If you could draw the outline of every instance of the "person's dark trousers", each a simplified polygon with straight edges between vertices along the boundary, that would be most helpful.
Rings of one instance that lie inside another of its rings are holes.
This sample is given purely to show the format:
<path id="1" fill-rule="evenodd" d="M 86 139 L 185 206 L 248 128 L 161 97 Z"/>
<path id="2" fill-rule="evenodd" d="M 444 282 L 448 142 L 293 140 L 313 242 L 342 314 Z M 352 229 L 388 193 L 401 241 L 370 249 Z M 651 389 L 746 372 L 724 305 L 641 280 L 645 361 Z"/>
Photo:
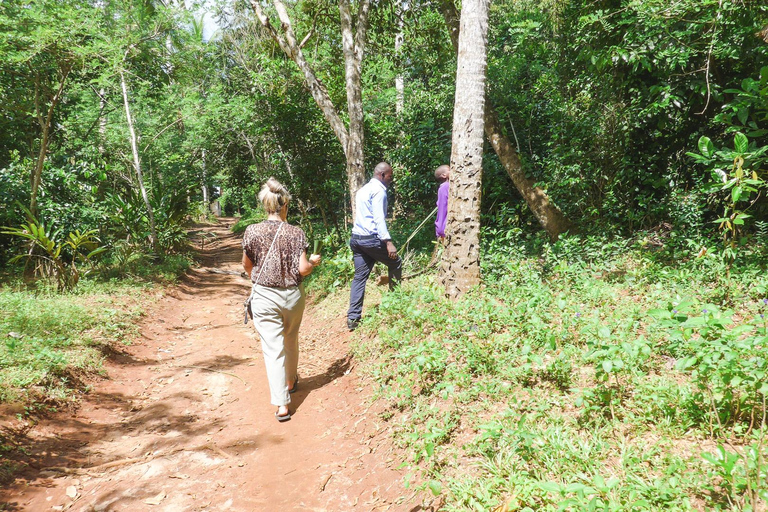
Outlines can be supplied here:
<path id="1" fill-rule="evenodd" d="M 402 276 L 402 260 L 399 256 L 395 259 L 389 258 L 385 243 L 378 239 L 375 235 L 363 236 L 354 235 L 350 241 L 350 247 L 352 251 L 355 271 L 354 277 L 351 285 L 350 304 L 347 316 L 348 320 L 359 321 L 361 318 L 366 285 L 367 280 L 376 262 L 386 265 L 388 269 L 389 283 L 390 290 L 400 283 Z"/>

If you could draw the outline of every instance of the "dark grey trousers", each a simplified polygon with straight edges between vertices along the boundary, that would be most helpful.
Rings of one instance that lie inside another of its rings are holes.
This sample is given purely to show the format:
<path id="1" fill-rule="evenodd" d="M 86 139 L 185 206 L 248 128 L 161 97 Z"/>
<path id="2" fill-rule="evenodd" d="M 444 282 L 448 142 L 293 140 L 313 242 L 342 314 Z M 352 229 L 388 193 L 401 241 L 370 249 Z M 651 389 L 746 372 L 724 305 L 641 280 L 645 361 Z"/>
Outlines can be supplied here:
<path id="1" fill-rule="evenodd" d="M 400 281 L 402 277 L 402 260 L 399 256 L 395 259 L 389 258 L 386 247 L 386 243 L 376 238 L 363 240 L 352 238 L 350 242 L 355 270 L 354 278 L 351 285 L 350 302 L 347 318 L 351 320 L 361 320 L 366 284 L 367 280 L 376 262 L 386 265 L 388 269 L 389 286 L 392 290 Z"/>

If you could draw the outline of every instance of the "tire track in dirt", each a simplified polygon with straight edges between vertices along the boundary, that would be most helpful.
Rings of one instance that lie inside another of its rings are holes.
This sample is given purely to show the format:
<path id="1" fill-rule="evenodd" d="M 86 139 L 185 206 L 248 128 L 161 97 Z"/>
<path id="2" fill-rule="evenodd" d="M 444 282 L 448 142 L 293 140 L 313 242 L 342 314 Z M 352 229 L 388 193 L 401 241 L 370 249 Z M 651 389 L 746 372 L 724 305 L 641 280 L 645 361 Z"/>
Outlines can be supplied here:
<path id="1" fill-rule="evenodd" d="M 306 312 L 300 338 L 301 353 L 299 390 L 293 396 L 291 421 L 279 424 L 274 418 L 258 339 L 251 323 L 244 327 L 241 307 L 250 283 L 240 276 L 240 240 L 220 225 L 202 228 L 210 242 L 202 252 L 203 268 L 192 271 L 184 282 L 170 290 L 142 323 L 140 339 L 106 361 L 107 379 L 96 383 L 75 415 L 59 415 L 38 425 L 27 435 L 44 463 L 36 474 L 19 480 L 0 497 L 7 502 L 5 510 L 141 511 L 270 511 L 423 510 L 416 503 L 421 497 L 403 487 L 385 427 L 365 399 L 369 395 L 351 367 L 343 316 L 324 313 L 310 306 Z"/>

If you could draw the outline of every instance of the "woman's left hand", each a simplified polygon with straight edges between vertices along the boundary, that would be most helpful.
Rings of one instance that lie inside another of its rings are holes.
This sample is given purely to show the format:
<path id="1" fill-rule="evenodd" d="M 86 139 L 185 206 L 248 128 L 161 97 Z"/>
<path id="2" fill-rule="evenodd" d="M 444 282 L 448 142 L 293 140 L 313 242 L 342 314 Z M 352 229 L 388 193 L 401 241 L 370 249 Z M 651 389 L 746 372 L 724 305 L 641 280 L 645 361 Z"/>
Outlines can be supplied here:
<path id="1" fill-rule="evenodd" d="M 309 261 L 313 266 L 317 266 L 321 262 L 322 258 L 320 254 L 313 254 L 309 257 Z"/>

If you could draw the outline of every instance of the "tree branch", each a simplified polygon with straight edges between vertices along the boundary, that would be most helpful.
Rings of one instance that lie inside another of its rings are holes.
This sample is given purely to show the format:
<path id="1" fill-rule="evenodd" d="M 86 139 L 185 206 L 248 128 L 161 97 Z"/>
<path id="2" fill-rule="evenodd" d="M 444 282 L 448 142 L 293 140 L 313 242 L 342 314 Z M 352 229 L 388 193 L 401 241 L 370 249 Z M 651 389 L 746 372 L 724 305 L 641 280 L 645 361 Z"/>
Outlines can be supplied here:
<path id="1" fill-rule="evenodd" d="M 258 0 L 251 0 L 251 5 L 258 19 L 262 25 L 287 56 L 293 59 L 292 53 L 290 47 L 287 42 L 274 28 L 258 2 Z"/>
<path id="2" fill-rule="evenodd" d="M 145 146 L 142 151 L 142 153 L 146 151 L 149 146 L 163 133 L 174 125 L 179 123 L 183 121 L 183 120 L 184 119 L 180 118 L 175 120 L 166 126 L 151 139 Z"/>
<path id="3" fill-rule="evenodd" d="M 355 51 L 358 62 L 359 66 L 363 59 L 368 23 L 368 19 L 370 8 L 370 0 L 361 0 L 358 11 L 358 15 L 355 39 Z"/>
<path id="4" fill-rule="evenodd" d="M 308 41 L 314 34 L 314 26 L 307 34 L 299 44 L 299 48 L 302 49 Z"/>
<path id="5" fill-rule="evenodd" d="M 306 85 L 341 144 L 346 154 L 347 148 L 348 132 L 324 85 L 316 76 L 313 70 L 306 60 L 297 42 L 291 26 L 290 18 L 284 5 L 280 0 L 273 0 L 285 37 L 283 37 L 274 29 L 257 0 L 251 0 L 251 5 L 257 17 L 261 23 L 287 56 L 295 62 L 304 76 Z"/>

